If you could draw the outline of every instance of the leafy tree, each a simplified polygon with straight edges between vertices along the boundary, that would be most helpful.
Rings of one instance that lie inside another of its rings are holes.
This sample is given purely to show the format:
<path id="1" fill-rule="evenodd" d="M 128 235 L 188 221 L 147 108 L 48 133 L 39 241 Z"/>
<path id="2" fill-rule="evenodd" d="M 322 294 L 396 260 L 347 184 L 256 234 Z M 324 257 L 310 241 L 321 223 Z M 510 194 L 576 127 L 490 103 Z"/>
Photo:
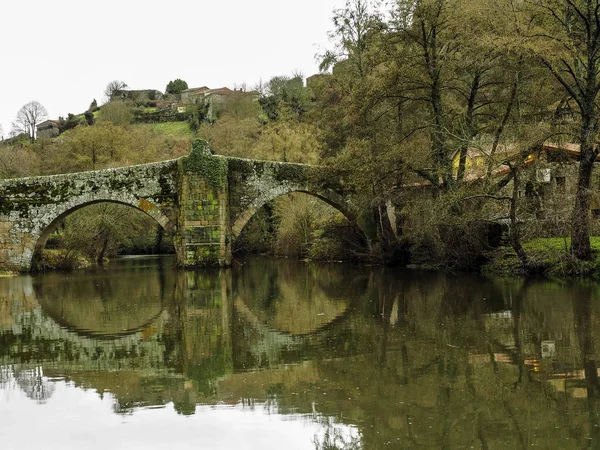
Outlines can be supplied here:
<path id="1" fill-rule="evenodd" d="M 62 117 L 59 117 L 59 127 L 60 133 L 62 133 L 70 129 L 72 129 L 79 125 L 81 122 L 80 118 L 70 113 L 69 113 L 66 119 Z"/>
<path id="2" fill-rule="evenodd" d="M 103 264 L 106 257 L 117 254 L 120 242 L 130 240 L 132 236 L 147 233 L 149 229 L 154 237 L 158 225 L 154 220 L 140 211 L 128 206 L 108 202 L 82 208 L 67 217 L 64 224 L 61 240 L 61 246 L 66 249 L 78 251 L 99 265 Z"/>
<path id="3" fill-rule="evenodd" d="M 4 179 L 7 178 L 26 177 L 38 173 L 39 169 L 39 160 L 37 155 L 32 150 L 30 146 L 16 146 L 4 145 L 0 147 L 0 178 Z"/>
<path id="4" fill-rule="evenodd" d="M 365 71 L 365 55 L 368 45 L 368 34 L 379 21 L 379 19 L 373 11 L 373 4 L 368 0 L 346 0 L 344 8 L 335 9 L 333 20 L 334 30 L 329 33 L 329 37 L 335 42 L 335 49 L 326 51 L 321 57 L 320 68 L 323 72 L 342 60 L 348 60 L 358 75 L 362 77 Z"/>
<path id="5" fill-rule="evenodd" d="M 66 143 L 72 162 L 72 167 L 81 170 L 95 170 L 105 166 L 112 161 L 118 161 L 123 153 L 127 150 L 128 146 L 126 131 L 123 128 L 106 121 L 98 124 L 92 127 L 78 127 Z"/>
<path id="6" fill-rule="evenodd" d="M 36 131 L 36 127 L 45 120 L 47 119 L 48 115 L 44 106 L 40 103 L 36 101 L 31 101 L 21 107 L 21 109 L 17 112 L 17 116 L 15 122 L 13 122 L 13 130 L 17 131 L 17 133 L 26 133 L 29 137 L 31 143 L 35 143 Z"/>
<path id="7" fill-rule="evenodd" d="M 284 76 L 277 76 L 272 78 L 267 84 L 263 94 L 259 100 L 264 112 L 267 116 L 269 120 L 278 120 L 283 119 L 300 120 L 308 110 L 311 102 L 311 97 L 310 93 L 304 86 L 302 75 L 296 75 L 292 77 Z"/>
<path id="8" fill-rule="evenodd" d="M 188 123 L 191 131 L 196 135 L 200 128 L 201 124 L 207 119 L 209 106 L 203 99 L 197 99 L 195 103 L 186 106 L 186 111 L 188 115 Z"/>
<path id="9" fill-rule="evenodd" d="M 177 95 L 181 94 L 182 91 L 188 89 L 188 85 L 186 81 L 179 79 L 174 79 L 176 80 L 172 80 L 167 84 L 165 92 L 168 94 L 172 94 Z"/>

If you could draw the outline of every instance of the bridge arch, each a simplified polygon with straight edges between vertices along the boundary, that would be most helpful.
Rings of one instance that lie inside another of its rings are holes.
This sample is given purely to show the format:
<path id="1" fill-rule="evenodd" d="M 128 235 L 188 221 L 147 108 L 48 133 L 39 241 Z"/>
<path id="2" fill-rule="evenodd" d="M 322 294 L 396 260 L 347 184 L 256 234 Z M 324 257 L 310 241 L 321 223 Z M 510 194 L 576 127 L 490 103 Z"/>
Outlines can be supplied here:
<path id="1" fill-rule="evenodd" d="M 242 231 L 251 218 L 263 207 L 268 203 L 281 196 L 287 195 L 295 192 L 302 193 L 318 198 L 343 214 L 350 223 L 363 237 L 364 233 L 360 228 L 356 222 L 357 216 L 351 210 L 342 196 L 329 189 L 324 189 L 316 191 L 304 186 L 292 186 L 285 189 L 272 189 L 258 196 L 239 216 L 234 219 L 232 226 L 232 237 L 234 242 L 240 235 Z"/>
<path id="2" fill-rule="evenodd" d="M 174 238 L 176 231 L 176 227 L 170 219 L 163 212 L 160 207 L 153 202 L 144 198 L 138 198 L 134 196 L 124 196 L 116 194 L 108 194 L 91 196 L 88 194 L 73 198 L 69 202 L 58 205 L 49 213 L 44 214 L 36 224 L 35 228 L 31 234 L 32 240 L 26 244 L 23 253 L 25 256 L 30 255 L 28 265 L 30 270 L 35 269 L 37 264 L 41 258 L 42 252 L 50 235 L 54 232 L 63 219 L 74 212 L 80 209 L 94 204 L 107 203 L 119 204 L 131 207 L 144 213 L 155 220 L 163 229 L 168 234 Z"/>

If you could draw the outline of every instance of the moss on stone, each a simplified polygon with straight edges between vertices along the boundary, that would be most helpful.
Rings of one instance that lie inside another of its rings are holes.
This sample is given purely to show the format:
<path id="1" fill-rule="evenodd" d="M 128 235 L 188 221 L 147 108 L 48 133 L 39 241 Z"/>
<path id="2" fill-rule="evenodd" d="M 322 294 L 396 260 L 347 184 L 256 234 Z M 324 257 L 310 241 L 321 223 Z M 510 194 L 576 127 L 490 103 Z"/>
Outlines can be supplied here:
<path id="1" fill-rule="evenodd" d="M 182 164 L 184 172 L 189 172 L 201 175 L 212 188 L 218 191 L 226 187 L 228 171 L 228 161 L 224 158 L 207 154 L 206 149 L 206 141 L 200 140 L 195 140 L 192 144 L 192 151 L 190 155 L 184 159 Z"/>
<path id="2" fill-rule="evenodd" d="M 285 181 L 306 182 L 308 178 L 306 173 L 308 167 L 300 165 L 287 163 L 289 164 L 274 164 L 274 173 L 273 173 L 275 180 L 280 182 Z"/>
<path id="3" fill-rule="evenodd" d="M 230 173 L 234 173 L 241 176 L 245 177 L 249 176 L 253 174 L 255 170 L 253 161 L 248 160 L 239 158 L 235 158 L 229 157 L 227 159 Z"/>

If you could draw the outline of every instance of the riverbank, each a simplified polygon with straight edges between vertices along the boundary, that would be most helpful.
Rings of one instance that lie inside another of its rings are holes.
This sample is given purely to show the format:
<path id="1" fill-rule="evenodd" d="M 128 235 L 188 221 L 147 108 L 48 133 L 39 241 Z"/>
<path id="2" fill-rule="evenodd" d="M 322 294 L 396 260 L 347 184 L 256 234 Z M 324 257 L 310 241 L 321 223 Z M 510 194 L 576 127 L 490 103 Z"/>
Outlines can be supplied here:
<path id="1" fill-rule="evenodd" d="M 580 261 L 570 256 L 570 238 L 538 238 L 522 244 L 528 256 L 529 264 L 525 266 L 510 246 L 500 247 L 487 254 L 487 261 L 482 266 L 474 267 L 469 270 L 458 270 L 458 272 L 480 272 L 484 275 L 489 276 L 519 277 L 536 276 L 542 275 L 550 279 L 600 279 L 600 237 L 592 237 L 591 242 L 594 258 L 590 261 Z M 87 268 L 95 263 L 78 252 L 60 249 L 44 249 L 40 269 L 42 271 L 68 271 Z M 457 271 L 440 264 L 410 264 L 405 267 L 410 269 L 442 272 Z M 304 259 L 308 262 L 344 262 L 339 260 L 331 261 L 317 261 Z M 0 276 L 12 276 L 11 272 L 0 272 Z"/>
<path id="2" fill-rule="evenodd" d="M 591 237 L 591 243 L 593 254 L 593 259 L 589 261 L 581 261 L 574 258 L 570 253 L 570 238 L 539 238 L 524 243 L 523 247 L 528 256 L 529 264 L 525 266 L 510 246 L 501 247 L 492 253 L 490 261 L 482 267 L 482 274 L 487 275 L 520 276 L 539 274 L 552 278 L 563 279 L 581 278 L 600 279 L 600 237 Z"/>
<path id="3" fill-rule="evenodd" d="M 86 268 L 92 266 L 92 261 L 80 252 L 75 250 L 61 249 L 44 249 L 38 270 L 43 272 L 52 271 L 69 271 Z"/>
<path id="4" fill-rule="evenodd" d="M 1 270 L 0 271 L 0 278 L 6 277 L 10 277 L 18 275 L 18 272 L 13 271 Z"/>

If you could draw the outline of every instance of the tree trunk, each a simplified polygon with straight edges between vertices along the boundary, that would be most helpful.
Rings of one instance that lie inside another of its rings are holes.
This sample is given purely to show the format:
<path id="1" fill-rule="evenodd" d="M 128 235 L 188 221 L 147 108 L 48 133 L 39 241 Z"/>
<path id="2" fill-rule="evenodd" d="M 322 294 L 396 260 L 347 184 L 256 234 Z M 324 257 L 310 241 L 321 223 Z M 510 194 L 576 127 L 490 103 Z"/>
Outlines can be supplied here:
<path id="1" fill-rule="evenodd" d="M 467 106 L 467 110 L 465 116 L 465 135 L 460 149 L 458 170 L 456 179 L 458 183 L 463 180 L 466 169 L 466 164 L 468 149 L 470 143 L 476 133 L 474 125 L 474 119 L 475 103 L 480 83 L 480 73 L 476 73 L 472 83 Z"/>
<path id="2" fill-rule="evenodd" d="M 494 159 L 501 137 L 508 122 L 517 97 L 519 80 L 519 70 L 517 70 L 511 90 L 511 94 L 504 113 L 502 120 L 495 133 L 487 168 L 486 183 L 490 180 L 495 163 L 494 164 Z M 521 64 L 521 59 L 519 62 L 519 68 Z"/>
<path id="3" fill-rule="evenodd" d="M 596 121 L 595 107 L 592 100 L 592 104 L 587 108 L 582 108 L 582 119 L 580 157 L 580 164 L 579 168 L 577 190 L 574 209 L 572 216 L 572 229 L 571 252 L 577 258 L 583 260 L 587 260 L 591 259 L 591 248 L 589 234 L 590 187 L 592 171 L 597 154 L 594 144 Z"/>
<path id="4" fill-rule="evenodd" d="M 510 206 L 510 241 L 512 247 L 524 266 L 527 266 L 529 262 L 527 254 L 522 246 L 520 238 L 520 234 L 517 219 L 517 205 L 519 185 L 519 171 L 518 167 L 512 167 L 513 175 L 513 191 Z"/>
<path id="5" fill-rule="evenodd" d="M 104 236 L 102 246 L 97 256 L 96 261 L 99 266 L 103 266 L 104 261 L 104 257 L 106 253 L 106 251 L 108 247 L 108 240 L 109 242 L 108 236 Z"/>
<path id="6" fill-rule="evenodd" d="M 442 99 L 442 85 L 440 64 L 437 45 L 437 27 L 433 24 L 428 31 L 425 22 L 421 21 L 422 46 L 423 50 L 429 78 L 431 83 L 428 102 L 429 101 L 431 105 L 433 117 L 432 148 L 433 160 L 437 169 L 442 177 L 444 187 L 448 187 L 452 182 L 452 166 L 447 157 L 446 150 L 446 130 L 444 120 L 444 111 Z"/>

